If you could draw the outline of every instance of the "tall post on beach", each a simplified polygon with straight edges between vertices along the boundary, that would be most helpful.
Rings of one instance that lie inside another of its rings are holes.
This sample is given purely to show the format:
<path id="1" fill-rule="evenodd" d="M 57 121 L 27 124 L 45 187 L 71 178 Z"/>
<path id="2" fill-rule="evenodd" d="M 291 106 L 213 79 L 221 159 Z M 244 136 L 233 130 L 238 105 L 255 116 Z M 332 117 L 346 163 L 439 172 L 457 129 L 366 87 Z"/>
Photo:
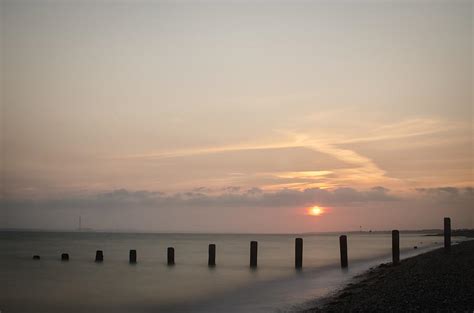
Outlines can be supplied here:
<path id="1" fill-rule="evenodd" d="M 250 267 L 255 268 L 257 267 L 257 259 L 258 245 L 257 241 L 251 241 L 250 246 Z"/>
<path id="2" fill-rule="evenodd" d="M 130 250 L 129 255 L 129 263 L 131 264 L 135 264 L 137 261 L 137 254 L 136 250 Z"/>
<path id="3" fill-rule="evenodd" d="M 175 265 L 175 257 L 174 248 L 172 247 L 168 247 L 167 250 L 167 264 L 171 266 L 171 265 Z"/>
<path id="4" fill-rule="evenodd" d="M 397 265 L 400 261 L 400 257 L 399 238 L 399 231 L 397 230 L 393 230 L 392 233 L 392 263 L 393 265 Z"/>
<path id="5" fill-rule="evenodd" d="M 341 264 L 341 268 L 347 268 L 348 266 L 348 261 L 347 242 L 347 237 L 346 235 L 342 235 L 339 237 L 340 247 L 340 254 Z"/>
<path id="6" fill-rule="evenodd" d="M 449 252 L 451 247 L 451 221 L 449 217 L 445 217 L 444 220 L 444 247 L 446 252 Z"/>
<path id="7" fill-rule="evenodd" d="M 209 244 L 208 255 L 209 253 L 208 262 L 208 266 L 212 267 L 216 265 L 216 260 L 215 262 L 216 256 L 216 245 L 214 244 Z"/>
<path id="8" fill-rule="evenodd" d="M 295 268 L 300 269 L 302 268 L 303 260 L 303 239 L 301 238 L 296 238 L 295 241 Z"/>
<path id="9" fill-rule="evenodd" d="M 102 250 L 98 250 L 96 251 L 95 262 L 103 262 L 103 252 Z"/>

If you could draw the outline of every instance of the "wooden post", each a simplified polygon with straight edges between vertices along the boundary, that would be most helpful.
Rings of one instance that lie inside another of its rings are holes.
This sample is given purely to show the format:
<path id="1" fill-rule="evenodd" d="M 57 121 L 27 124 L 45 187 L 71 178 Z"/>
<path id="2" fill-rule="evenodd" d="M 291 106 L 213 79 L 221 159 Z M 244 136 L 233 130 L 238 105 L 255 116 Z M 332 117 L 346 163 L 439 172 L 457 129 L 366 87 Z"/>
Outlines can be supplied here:
<path id="1" fill-rule="evenodd" d="M 250 267 L 255 268 L 257 267 L 257 258 L 258 246 L 258 242 L 256 241 L 251 241 L 250 246 Z"/>
<path id="2" fill-rule="evenodd" d="M 347 241 L 347 237 L 346 235 L 342 235 L 339 237 L 340 247 L 340 252 L 341 264 L 341 268 L 347 268 L 348 266 L 348 260 Z"/>
<path id="3" fill-rule="evenodd" d="M 98 250 L 96 251 L 95 262 L 103 262 L 103 252 L 102 250 Z"/>
<path id="4" fill-rule="evenodd" d="M 167 264 L 170 265 L 175 265 L 175 259 L 174 248 L 172 247 L 168 247 L 167 250 Z"/>
<path id="5" fill-rule="evenodd" d="M 399 264 L 400 260 L 400 256 L 399 239 L 399 231 L 397 230 L 393 230 L 392 233 L 392 264 L 395 265 Z"/>
<path id="6" fill-rule="evenodd" d="M 208 255 L 209 253 L 208 262 L 208 266 L 212 267 L 216 265 L 216 260 L 215 262 L 216 256 L 216 245 L 214 244 L 209 244 Z"/>
<path id="7" fill-rule="evenodd" d="M 445 217 L 444 220 L 444 247 L 446 252 L 449 252 L 451 247 L 451 221 L 449 217 Z"/>
<path id="8" fill-rule="evenodd" d="M 300 269 L 302 268 L 303 260 L 303 239 L 301 238 L 296 238 L 295 241 L 295 268 Z"/>
<path id="9" fill-rule="evenodd" d="M 129 263 L 131 264 L 135 264 L 137 261 L 137 254 L 136 250 L 130 250 L 129 255 Z"/>
<path id="10" fill-rule="evenodd" d="M 69 254 L 65 253 L 61 254 L 61 261 L 69 261 Z"/>

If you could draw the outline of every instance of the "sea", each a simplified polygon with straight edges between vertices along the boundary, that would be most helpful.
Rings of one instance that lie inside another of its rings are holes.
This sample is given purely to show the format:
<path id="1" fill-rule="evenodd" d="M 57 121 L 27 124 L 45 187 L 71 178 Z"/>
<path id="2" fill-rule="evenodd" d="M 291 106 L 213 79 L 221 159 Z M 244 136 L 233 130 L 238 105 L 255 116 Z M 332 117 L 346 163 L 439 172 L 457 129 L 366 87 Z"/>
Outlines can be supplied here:
<path id="1" fill-rule="evenodd" d="M 270 235 L 254 234 L 172 234 L 138 233 L 70 232 L 30 232 L 5 231 L 0 233 L 0 313 L 81 312 L 128 312 L 227 312 L 297 312 L 315 305 L 324 297 L 333 293 L 346 284 L 355 276 L 374 266 L 391 260 L 391 233 L 347 233 L 349 265 L 347 270 L 340 267 L 339 234 L 274 234 Z M 401 258 L 406 258 L 441 246 L 443 238 L 416 233 L 402 233 L 400 237 Z M 303 267 L 300 271 L 294 267 L 296 237 L 304 238 Z M 258 241 L 258 268 L 249 268 L 250 241 Z M 216 267 L 208 267 L 208 247 L 211 243 L 216 245 Z M 167 247 L 175 248 L 175 266 L 167 266 Z M 137 264 L 129 264 L 129 249 L 137 250 Z M 103 250 L 104 260 L 101 264 L 94 262 L 96 250 Z M 61 253 L 68 253 L 70 259 L 66 262 L 60 260 Z M 33 260 L 32 255 L 39 255 L 41 260 Z"/>

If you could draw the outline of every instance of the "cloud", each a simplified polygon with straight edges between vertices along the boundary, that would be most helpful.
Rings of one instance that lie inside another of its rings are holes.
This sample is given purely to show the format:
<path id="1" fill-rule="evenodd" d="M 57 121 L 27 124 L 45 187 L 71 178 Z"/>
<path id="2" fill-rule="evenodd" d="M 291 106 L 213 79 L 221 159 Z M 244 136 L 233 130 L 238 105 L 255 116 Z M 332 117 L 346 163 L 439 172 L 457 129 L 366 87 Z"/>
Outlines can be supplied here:
<path id="1" fill-rule="evenodd" d="M 328 190 L 317 188 L 312 188 L 301 190 L 284 189 L 272 192 L 264 191 L 256 187 L 243 190 L 239 187 L 230 186 L 224 189 L 224 193 L 214 194 L 209 189 L 201 187 L 188 192 L 169 194 L 152 191 L 131 191 L 122 189 L 90 195 L 41 200 L 3 200 L 3 206 L 12 207 L 61 208 L 131 208 L 144 207 L 155 208 L 218 207 L 226 208 L 231 207 L 297 207 L 316 204 L 329 206 L 334 205 L 349 205 L 355 203 L 401 200 L 396 196 L 390 194 L 388 189 L 379 186 L 368 190 L 358 190 L 351 188 L 337 188 L 333 190 Z"/>
<path id="2" fill-rule="evenodd" d="M 405 139 L 418 136 L 440 133 L 455 129 L 463 129 L 467 126 L 465 124 L 455 123 L 440 120 L 425 118 L 415 118 L 413 119 L 407 119 L 394 123 L 379 126 L 365 136 L 356 137 L 344 140 L 343 140 L 338 144 L 345 144 L 352 143 L 389 141 L 396 139 Z"/>
<path id="3" fill-rule="evenodd" d="M 420 188 L 416 189 L 419 196 L 425 200 L 435 202 L 441 204 L 464 204 L 466 207 L 466 209 L 471 208 L 474 201 L 474 188 L 472 187 L 459 188 L 455 187 L 440 187 L 436 188 Z M 474 210 L 470 209 L 473 211 L 474 215 Z"/>
<path id="4" fill-rule="evenodd" d="M 230 193 L 236 193 L 240 191 L 241 191 L 242 188 L 239 186 L 228 186 L 221 189 L 223 190 Z"/>

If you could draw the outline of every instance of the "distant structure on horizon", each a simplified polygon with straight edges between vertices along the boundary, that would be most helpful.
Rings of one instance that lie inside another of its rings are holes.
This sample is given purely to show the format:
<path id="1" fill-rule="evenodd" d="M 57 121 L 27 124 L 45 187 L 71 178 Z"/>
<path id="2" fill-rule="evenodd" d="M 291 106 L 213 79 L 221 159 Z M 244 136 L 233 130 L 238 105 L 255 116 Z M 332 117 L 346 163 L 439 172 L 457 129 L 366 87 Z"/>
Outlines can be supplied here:
<path id="1" fill-rule="evenodd" d="M 78 226 L 76 231 L 79 232 L 90 232 L 95 230 L 92 228 L 86 228 L 88 227 L 83 228 L 82 225 L 82 217 L 83 216 L 79 215 L 78 220 Z"/>

